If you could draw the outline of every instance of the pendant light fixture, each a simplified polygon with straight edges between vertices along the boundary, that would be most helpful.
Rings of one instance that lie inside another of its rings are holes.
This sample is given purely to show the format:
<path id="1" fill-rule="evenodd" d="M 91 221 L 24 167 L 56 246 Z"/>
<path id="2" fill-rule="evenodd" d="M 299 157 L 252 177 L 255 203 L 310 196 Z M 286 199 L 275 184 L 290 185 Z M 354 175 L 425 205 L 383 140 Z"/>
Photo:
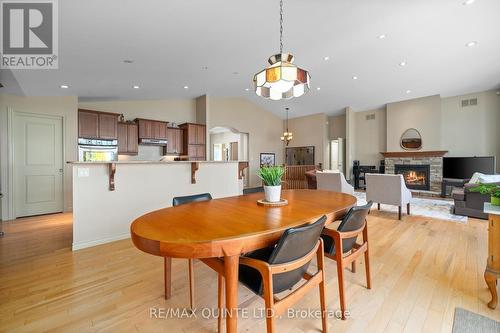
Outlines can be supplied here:
<path id="1" fill-rule="evenodd" d="M 253 81 L 256 95 L 275 100 L 288 99 L 301 96 L 310 89 L 310 75 L 306 70 L 299 68 L 293 64 L 294 56 L 288 53 L 283 53 L 283 0 L 280 0 L 280 53 L 272 56 L 269 59 L 270 66 L 254 75 Z"/>
<path id="2" fill-rule="evenodd" d="M 287 107 L 285 108 L 286 112 L 286 130 L 281 138 L 281 141 L 285 142 L 286 146 L 288 146 L 289 142 L 293 139 L 293 135 L 292 132 L 289 131 L 288 124 L 288 114 L 289 108 Z"/>

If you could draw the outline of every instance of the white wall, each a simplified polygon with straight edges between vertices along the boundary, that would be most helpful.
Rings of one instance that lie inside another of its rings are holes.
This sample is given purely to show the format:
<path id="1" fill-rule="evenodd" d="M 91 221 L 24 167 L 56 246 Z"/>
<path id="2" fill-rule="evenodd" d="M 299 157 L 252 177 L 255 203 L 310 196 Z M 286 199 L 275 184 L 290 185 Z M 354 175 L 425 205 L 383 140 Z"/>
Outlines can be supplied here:
<path id="1" fill-rule="evenodd" d="M 423 142 L 422 150 L 448 150 L 447 156 L 497 156 L 497 172 L 500 172 L 500 130 L 500 95 L 497 94 L 497 90 L 491 90 L 444 98 L 433 96 L 386 104 L 386 112 L 382 109 L 359 112 L 355 113 L 353 126 L 348 125 L 348 135 L 354 133 L 350 143 L 354 146 L 353 151 L 353 159 L 358 159 L 364 164 L 372 164 L 377 165 L 382 156 L 378 152 L 385 151 L 402 151 L 400 144 L 400 136 L 407 128 L 415 128 L 421 133 Z M 478 106 L 461 107 L 462 99 L 478 98 Z M 375 112 L 376 120 L 366 121 L 364 116 Z M 384 124 L 382 119 L 386 119 Z"/>
<path id="2" fill-rule="evenodd" d="M 354 160 L 359 160 L 362 165 L 373 165 L 378 166 L 383 157 L 380 152 L 386 152 L 386 111 L 384 107 L 383 109 L 378 109 L 355 113 L 355 133 Z M 375 119 L 367 119 L 367 117 L 372 115 L 376 116 Z"/>
<path id="3" fill-rule="evenodd" d="M 500 131 L 500 96 L 496 94 L 496 90 L 465 95 L 443 98 L 441 105 L 442 114 L 441 127 L 441 136 L 442 148 L 449 151 L 448 156 L 497 156 L 497 172 L 500 172 Z M 461 99 L 478 98 L 478 106 L 461 107 Z"/>
<path id="4" fill-rule="evenodd" d="M 323 113 L 319 113 L 317 114 L 289 119 L 289 131 L 293 133 L 293 138 L 290 142 L 288 147 L 292 147 L 315 146 L 315 164 L 323 163 L 325 168 L 329 165 L 328 144 L 328 117 Z M 286 130 L 285 121 L 283 130 Z"/>
<path id="5" fill-rule="evenodd" d="M 281 119 L 244 98 L 219 98 L 209 97 L 209 117 L 207 121 L 211 128 L 216 127 L 221 127 L 234 128 L 235 130 L 249 134 L 248 142 L 249 148 L 249 187 L 261 186 L 261 182 L 256 173 L 260 166 L 260 153 L 265 152 L 274 152 L 276 155 L 276 163 L 279 165 L 283 163 L 283 145 L 280 139 L 282 134 L 283 122 Z"/>
<path id="6" fill-rule="evenodd" d="M 427 151 L 442 150 L 441 137 L 441 99 L 439 95 L 433 96 L 425 97 L 387 104 L 387 151 L 404 151 L 400 145 L 400 139 L 402 134 L 409 128 L 414 128 L 418 130 L 422 137 L 422 150 Z"/>
<path id="7" fill-rule="evenodd" d="M 345 139 L 346 137 L 346 115 L 340 115 L 338 116 L 334 116 L 328 117 L 329 129 L 329 138 L 333 140 L 334 139 L 341 138 Z"/>
<path id="8" fill-rule="evenodd" d="M 73 161 L 77 159 L 77 98 L 72 96 L 64 97 L 27 97 L 2 94 L 0 97 L 0 145 L 1 165 L 0 169 L 1 187 L 1 192 L 5 194 L 2 200 L 2 209 L 3 219 L 13 218 L 12 211 L 9 217 L 8 202 L 10 194 L 7 186 L 9 177 L 8 170 L 8 147 L 7 140 L 9 135 L 8 131 L 7 118 L 8 110 L 10 109 L 15 112 L 21 112 L 59 116 L 63 117 L 64 145 L 64 161 Z M 71 211 L 72 207 L 72 168 L 65 164 L 64 171 L 63 185 L 64 193 L 64 211 Z"/>
<path id="9" fill-rule="evenodd" d="M 138 217 L 148 212 L 171 206 L 173 197 L 209 192 L 215 198 L 234 196 L 241 194 L 242 188 L 241 182 L 238 178 L 238 162 L 200 162 L 196 177 L 196 184 L 191 184 L 191 162 L 153 163 L 146 163 L 124 164 L 120 163 L 116 165 L 115 184 L 115 191 L 108 191 L 108 164 L 73 164 L 74 171 L 73 182 L 74 209 L 73 214 L 73 250 L 79 249 L 130 237 L 130 224 Z M 88 169 L 89 177 L 78 177 L 78 169 Z"/>

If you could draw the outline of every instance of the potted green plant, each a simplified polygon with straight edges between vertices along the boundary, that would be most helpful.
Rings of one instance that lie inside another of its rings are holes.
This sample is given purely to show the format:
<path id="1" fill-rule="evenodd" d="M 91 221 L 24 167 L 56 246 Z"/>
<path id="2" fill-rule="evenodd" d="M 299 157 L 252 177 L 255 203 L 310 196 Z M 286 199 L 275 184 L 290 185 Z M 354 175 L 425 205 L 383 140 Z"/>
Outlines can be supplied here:
<path id="1" fill-rule="evenodd" d="M 475 187 L 468 189 L 473 192 L 478 192 L 482 194 L 489 194 L 491 197 L 491 204 L 496 206 L 500 206 L 500 185 L 494 184 L 484 184 L 480 183 Z"/>
<path id="2" fill-rule="evenodd" d="M 279 202 L 281 195 L 281 188 L 282 178 L 284 174 L 284 168 L 280 166 L 272 166 L 270 167 L 261 167 L 257 174 L 264 184 L 265 200 L 268 202 Z"/>

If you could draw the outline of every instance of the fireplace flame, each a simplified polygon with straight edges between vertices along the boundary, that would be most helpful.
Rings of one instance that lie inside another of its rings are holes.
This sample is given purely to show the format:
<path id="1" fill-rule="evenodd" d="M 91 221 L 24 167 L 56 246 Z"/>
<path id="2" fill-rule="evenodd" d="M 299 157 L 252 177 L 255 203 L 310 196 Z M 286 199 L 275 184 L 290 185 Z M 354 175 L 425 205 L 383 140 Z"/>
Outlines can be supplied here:
<path id="1" fill-rule="evenodd" d="M 404 176 L 405 181 L 407 184 L 418 185 L 425 185 L 425 181 L 426 181 L 424 173 L 413 171 L 408 171 L 410 172 L 406 172 Z"/>

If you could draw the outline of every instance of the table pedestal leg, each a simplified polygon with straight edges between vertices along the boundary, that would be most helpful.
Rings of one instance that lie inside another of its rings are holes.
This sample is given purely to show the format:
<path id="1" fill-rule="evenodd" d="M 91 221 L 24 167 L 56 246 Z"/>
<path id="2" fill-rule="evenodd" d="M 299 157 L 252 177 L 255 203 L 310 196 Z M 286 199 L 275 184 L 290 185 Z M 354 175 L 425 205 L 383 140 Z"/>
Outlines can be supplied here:
<path id="1" fill-rule="evenodd" d="M 169 257 L 164 257 L 164 296 L 167 301 L 171 296 L 171 258 Z"/>
<path id="2" fill-rule="evenodd" d="M 484 278 L 491 294 L 492 298 L 488 305 L 489 308 L 494 309 L 496 308 L 498 302 L 497 297 L 497 293 L 496 286 L 497 276 L 494 274 L 486 270 L 484 274 Z"/>
<path id="3" fill-rule="evenodd" d="M 226 296 L 226 307 L 227 311 L 226 316 L 226 325 L 228 333 L 237 333 L 237 320 L 238 314 L 237 310 L 238 302 L 238 272 L 239 256 L 228 256 L 224 258 L 224 268 Z"/>

